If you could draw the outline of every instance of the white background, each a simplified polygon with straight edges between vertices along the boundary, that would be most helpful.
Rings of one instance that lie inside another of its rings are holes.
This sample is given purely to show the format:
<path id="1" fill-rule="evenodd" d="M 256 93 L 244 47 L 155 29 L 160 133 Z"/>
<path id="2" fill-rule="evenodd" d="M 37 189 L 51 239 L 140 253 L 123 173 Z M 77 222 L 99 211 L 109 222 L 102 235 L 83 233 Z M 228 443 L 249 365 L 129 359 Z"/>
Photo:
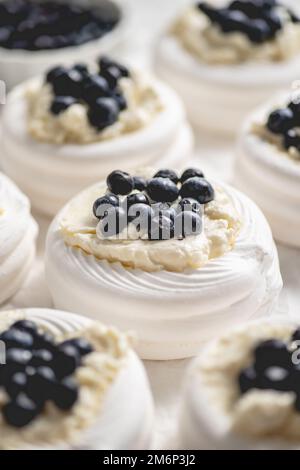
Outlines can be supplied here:
<path id="1" fill-rule="evenodd" d="M 126 46 L 117 51 L 117 55 L 125 58 L 141 66 L 151 66 L 151 56 L 155 42 L 160 32 L 185 4 L 190 3 L 186 0 L 130 0 L 132 11 L 132 22 Z M 180 392 L 185 370 L 188 365 L 188 360 L 181 361 L 155 362 L 149 361 L 145 362 L 153 391 L 156 405 L 156 418 L 154 448 L 173 448 L 177 446 L 176 437 L 178 406 L 180 399 Z M 203 168 L 207 174 L 230 181 L 232 165 L 234 154 L 234 142 L 221 140 L 214 137 L 197 134 L 196 139 L 196 151 L 193 157 L 199 167 Z M 40 217 L 36 216 L 40 226 L 40 234 L 38 246 L 38 258 L 26 283 L 14 298 L 6 305 L 2 309 L 13 307 L 52 307 L 51 300 L 45 283 L 43 271 L 43 252 L 45 235 L 49 221 Z M 300 251 L 278 245 L 281 267 L 284 283 L 284 287 L 280 301 L 279 310 L 281 314 L 297 316 L 300 320 Z M 294 0 L 296 4 L 299 0 Z M 128 3 L 124 0 L 123 4 Z"/>

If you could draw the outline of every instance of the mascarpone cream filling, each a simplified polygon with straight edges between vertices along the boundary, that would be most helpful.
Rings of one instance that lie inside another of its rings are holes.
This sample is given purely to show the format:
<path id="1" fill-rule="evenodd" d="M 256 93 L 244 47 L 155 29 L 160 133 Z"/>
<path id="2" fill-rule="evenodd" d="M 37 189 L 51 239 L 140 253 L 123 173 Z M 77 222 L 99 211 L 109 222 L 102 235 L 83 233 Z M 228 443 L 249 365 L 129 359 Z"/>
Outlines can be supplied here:
<path id="1" fill-rule="evenodd" d="M 106 185 L 101 183 L 85 191 L 70 204 L 61 221 L 61 236 L 68 246 L 82 249 L 85 253 L 110 262 L 119 262 L 128 267 L 150 272 L 162 270 L 181 272 L 189 268 L 195 269 L 204 265 L 211 259 L 223 255 L 232 249 L 241 226 L 241 222 L 229 196 L 220 188 L 215 187 L 215 199 L 204 206 L 204 213 L 203 230 L 200 235 L 187 237 L 182 240 L 173 239 L 169 240 L 157 241 L 126 239 L 122 239 L 122 233 L 120 239 L 110 240 L 105 240 L 98 237 L 96 231 L 98 220 L 94 217 L 92 212 L 93 202 L 99 197 L 105 194 Z"/>
<path id="2" fill-rule="evenodd" d="M 120 88 L 127 102 L 127 109 L 120 113 L 117 122 L 101 131 L 99 131 L 89 123 L 87 112 L 88 108 L 87 105 L 80 103 L 74 104 L 57 116 L 52 114 L 50 111 L 51 104 L 54 97 L 51 85 L 38 83 L 31 83 L 26 90 L 26 98 L 28 102 L 28 132 L 35 140 L 56 144 L 74 143 L 75 144 L 87 144 L 117 138 L 121 135 L 137 131 L 149 125 L 152 121 L 163 110 L 163 104 L 155 88 L 153 88 L 150 77 L 134 72 L 130 78 L 122 78 L 119 83 Z"/>
<path id="3" fill-rule="evenodd" d="M 0 173 L 0 304 L 14 294 L 23 282 L 27 275 L 35 254 L 35 241 L 37 234 L 37 226 L 30 214 L 30 205 L 29 201 L 7 177 Z"/>
<path id="4" fill-rule="evenodd" d="M 171 30 L 171 34 L 179 41 L 181 45 L 199 61 L 210 64 L 238 64 L 243 62 L 252 61 L 258 62 L 263 61 L 277 62 L 278 61 L 284 61 L 300 53 L 300 25 L 292 22 L 289 17 L 284 8 L 280 7 L 277 10 L 284 24 L 282 29 L 276 34 L 275 38 L 262 44 L 254 44 L 246 35 L 239 32 L 223 33 L 217 25 L 212 24 L 206 15 L 204 14 L 196 6 L 188 9 L 177 21 Z"/>
<path id="5" fill-rule="evenodd" d="M 143 443 L 146 447 L 150 432 L 149 413 L 151 409 L 151 400 L 145 376 L 140 370 L 140 366 L 130 349 L 127 337 L 113 329 L 74 315 L 48 310 L 35 309 L 31 310 L 6 312 L 1 316 L 0 325 L 0 331 L 7 329 L 13 322 L 23 318 L 27 318 L 36 322 L 42 331 L 50 332 L 58 342 L 75 337 L 84 337 L 92 344 L 94 351 L 85 357 L 82 365 L 75 373 L 77 381 L 80 387 L 79 398 L 70 412 L 62 412 L 53 405 L 48 404 L 42 414 L 24 428 L 16 429 L 7 425 L 0 412 L 0 427 L 1 431 L 0 448 L 5 449 L 51 448 L 60 449 L 103 449 L 115 448 L 119 445 L 126 449 L 126 439 L 131 447 L 142 445 L 138 438 L 140 434 L 147 438 Z M 128 390 L 124 381 L 130 380 L 130 387 L 134 386 L 132 372 L 135 371 L 137 389 L 144 394 L 143 405 L 147 410 L 142 410 L 138 400 L 136 411 L 132 415 L 132 427 L 128 422 L 128 437 L 116 430 L 114 435 L 113 425 L 118 426 L 120 419 L 127 419 L 125 402 L 127 398 Z M 115 423 L 109 422 L 114 415 L 114 411 L 106 408 L 114 405 L 118 408 L 121 416 L 116 416 Z M 0 409 L 7 400 L 5 393 L 1 389 L 0 404 Z M 147 427 L 147 435 L 143 432 L 142 423 L 148 417 Z M 110 402 L 117 398 L 122 406 Z M 136 442 L 129 442 L 133 437 Z M 135 416 L 140 412 L 142 416 Z M 141 429 L 136 429 L 137 424 Z"/>
<path id="6" fill-rule="evenodd" d="M 275 102 L 269 103 L 253 113 L 245 123 L 238 141 L 234 175 L 235 184 L 244 190 L 248 195 L 254 199 L 264 212 L 271 225 L 275 238 L 282 242 L 296 247 L 300 246 L 298 233 L 300 229 L 299 213 L 300 207 L 300 169 L 298 153 L 293 150 L 287 151 L 282 147 L 281 137 L 276 138 L 263 127 L 271 110 L 288 102 L 288 95 L 280 96 Z"/>
<path id="7" fill-rule="evenodd" d="M 259 341 L 273 338 L 287 341 L 297 325 L 276 317 L 272 320 L 263 320 L 242 326 L 230 332 L 208 346 L 195 361 L 188 377 L 183 418 L 187 426 L 186 435 L 190 435 L 193 428 L 195 442 L 198 438 L 201 447 L 202 438 L 210 447 L 219 448 L 278 448 L 299 447 L 300 431 L 300 414 L 294 409 L 295 394 L 291 392 L 277 392 L 273 390 L 263 390 L 253 389 L 243 395 L 239 393 L 237 377 L 242 369 L 252 363 L 252 350 Z M 203 402 L 207 405 L 203 411 Z M 194 413 L 195 420 L 191 419 Z"/>

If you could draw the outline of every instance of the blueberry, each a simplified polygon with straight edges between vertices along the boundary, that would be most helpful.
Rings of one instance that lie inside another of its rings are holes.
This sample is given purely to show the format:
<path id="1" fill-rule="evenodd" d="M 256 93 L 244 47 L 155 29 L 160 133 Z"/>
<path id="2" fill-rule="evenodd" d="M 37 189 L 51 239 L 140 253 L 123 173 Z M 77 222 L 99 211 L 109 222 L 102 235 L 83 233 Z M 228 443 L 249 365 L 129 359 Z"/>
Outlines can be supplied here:
<path id="1" fill-rule="evenodd" d="M 206 204 L 214 199 L 214 190 L 210 183 L 206 179 L 199 177 L 192 177 L 185 181 L 182 185 L 180 192 L 181 198 L 193 198 L 201 204 Z"/>
<path id="2" fill-rule="evenodd" d="M 55 404 L 58 408 L 66 411 L 71 409 L 74 405 L 78 399 L 79 394 L 79 390 L 78 386 L 76 382 L 73 378 L 68 377 L 56 384 L 54 388 L 52 397 Z"/>
<path id="3" fill-rule="evenodd" d="M 101 71 L 101 75 L 106 79 L 111 90 L 115 90 L 118 85 L 118 82 L 121 77 L 122 79 L 122 75 L 119 69 L 115 66 L 108 67 L 110 68 Z"/>
<path id="4" fill-rule="evenodd" d="M 184 198 L 178 203 L 177 212 L 184 211 L 189 211 L 194 212 L 200 214 L 202 213 L 202 207 L 200 203 L 194 199 L 190 198 Z"/>
<path id="5" fill-rule="evenodd" d="M 46 333 L 36 335 L 34 338 L 34 349 L 46 349 L 50 351 L 53 351 L 55 348 L 55 342 L 53 337 L 50 333 L 44 332 Z"/>
<path id="6" fill-rule="evenodd" d="M 168 178 L 156 177 L 158 178 L 153 178 L 148 181 L 147 188 L 147 193 L 151 200 L 155 202 L 174 202 L 178 197 L 179 191 L 175 183 Z"/>
<path id="7" fill-rule="evenodd" d="M 127 214 L 122 207 L 111 207 L 107 212 L 104 218 L 100 222 L 100 230 L 104 238 L 113 237 L 123 231 L 127 224 Z"/>
<path id="8" fill-rule="evenodd" d="M 26 389 L 27 385 L 27 376 L 25 372 L 17 372 L 15 373 L 9 377 L 5 384 L 4 383 L 5 390 L 10 398 L 14 398 L 20 393 Z"/>
<path id="9" fill-rule="evenodd" d="M 129 77 L 130 75 L 130 73 L 128 69 L 123 65 L 113 60 L 106 56 L 102 56 L 99 61 L 99 64 L 101 73 L 105 70 L 107 70 L 111 68 L 112 67 L 116 67 L 119 71 L 121 77 Z"/>
<path id="10" fill-rule="evenodd" d="M 82 93 L 82 97 L 86 102 L 92 106 L 97 99 L 103 97 L 109 97 L 109 89 L 107 81 L 102 77 L 98 75 L 92 75 L 84 80 Z"/>
<path id="11" fill-rule="evenodd" d="M 14 367 L 17 370 L 21 368 L 26 366 L 30 361 L 32 357 L 32 353 L 29 351 L 24 349 L 18 348 L 11 348 L 6 351 L 6 365 L 4 366 L 8 367 L 12 366 L 12 370 Z"/>
<path id="12" fill-rule="evenodd" d="M 127 210 L 132 206 L 138 204 L 149 204 L 149 201 L 147 197 L 144 193 L 136 193 L 129 195 L 126 199 Z"/>
<path id="13" fill-rule="evenodd" d="M 164 178 L 168 178 L 176 184 L 180 181 L 179 180 L 178 176 L 175 171 L 166 169 L 161 169 L 163 170 L 160 170 L 152 177 L 155 178 L 159 177 Z"/>
<path id="14" fill-rule="evenodd" d="M 142 177 L 134 176 L 133 179 L 133 189 L 141 191 L 144 191 L 146 189 L 147 183 L 146 179 Z"/>
<path id="15" fill-rule="evenodd" d="M 273 366 L 277 366 L 287 368 L 292 367 L 291 357 L 285 343 L 279 340 L 272 339 L 264 341 L 257 345 L 254 351 L 255 361 L 255 367 L 257 371 L 262 371 L 269 367 Z"/>
<path id="16" fill-rule="evenodd" d="M 52 366 L 55 371 L 55 373 L 59 379 L 65 377 L 74 373 L 76 369 L 80 364 L 80 356 L 76 347 L 72 345 L 68 344 L 67 345 L 61 344 L 63 345 L 58 346 L 58 350 L 56 352 L 53 362 Z"/>
<path id="17" fill-rule="evenodd" d="M 35 335 L 37 332 L 37 326 L 34 322 L 27 320 L 20 320 L 11 325 L 12 330 L 13 329 L 16 329 L 21 331 L 25 331 L 31 334 L 31 335 Z"/>
<path id="18" fill-rule="evenodd" d="M 134 185 L 134 182 L 132 177 L 127 173 L 123 171 L 117 170 L 114 171 L 108 175 L 107 180 L 106 179 L 108 189 L 113 193 L 119 195 L 126 195 L 131 193 L 133 189 Z"/>
<path id="19" fill-rule="evenodd" d="M 295 129 L 290 129 L 284 134 L 283 139 L 283 143 L 285 148 L 288 149 L 292 147 L 298 149 L 296 150 L 300 151 L 300 136 L 296 131 Z"/>
<path id="20" fill-rule="evenodd" d="M 300 328 L 297 328 L 293 333 L 291 337 L 291 341 L 300 341 Z"/>
<path id="21" fill-rule="evenodd" d="M 91 353 L 94 350 L 90 342 L 88 341 L 84 338 L 74 338 L 69 340 L 68 340 L 61 344 L 61 346 L 68 345 L 74 346 L 81 357 Z"/>
<path id="22" fill-rule="evenodd" d="M 36 418 L 40 412 L 40 408 L 24 393 L 20 393 L 15 399 L 4 405 L 2 409 L 2 413 L 6 423 L 14 427 L 20 428 L 26 426 Z"/>
<path id="23" fill-rule="evenodd" d="M 36 402 L 40 402 L 41 403 L 52 398 L 52 391 L 55 386 L 56 382 L 56 375 L 51 367 L 45 366 L 40 366 L 35 369 L 30 367 L 26 369 L 27 375 L 27 392 L 28 396 Z"/>
<path id="24" fill-rule="evenodd" d="M 82 92 L 82 87 L 83 79 L 81 73 L 76 70 L 72 69 L 60 74 L 53 79 L 52 84 L 55 95 L 60 96 L 71 96 L 75 98 L 81 98 Z"/>
<path id="25" fill-rule="evenodd" d="M 111 96 L 116 102 L 118 106 L 120 111 L 124 111 L 127 107 L 127 103 L 126 99 L 122 93 L 120 92 L 114 92 Z"/>
<path id="26" fill-rule="evenodd" d="M 107 212 L 107 210 L 111 207 L 115 207 L 119 205 L 119 197 L 114 194 L 106 194 L 106 195 L 99 198 L 94 202 L 93 207 L 93 214 L 99 219 L 103 218 Z"/>
<path id="27" fill-rule="evenodd" d="M 33 343 L 33 339 L 32 335 L 28 332 L 13 328 L 10 328 L 10 329 L 6 331 L 0 335 L 0 340 L 4 342 L 6 349 L 13 348 L 25 348 L 29 349 L 32 347 Z"/>
<path id="28" fill-rule="evenodd" d="M 261 381 L 261 388 L 266 389 L 270 389 L 280 391 L 290 391 L 292 388 L 292 374 L 288 369 L 281 367 L 276 366 L 272 366 L 265 369 L 262 374 Z"/>
<path id="29" fill-rule="evenodd" d="M 62 75 L 63 75 L 68 72 L 67 71 L 64 67 L 60 66 L 58 66 L 56 67 L 51 69 L 47 72 L 46 77 L 46 81 L 51 84 L 53 84 L 56 79 Z"/>
<path id="30" fill-rule="evenodd" d="M 77 103 L 76 99 L 70 96 L 56 96 L 52 102 L 50 109 L 51 113 L 55 115 L 58 115 L 63 112 L 71 106 Z"/>
<path id="31" fill-rule="evenodd" d="M 202 220 L 200 216 L 194 212 L 184 211 L 177 215 L 174 222 L 175 226 L 175 234 L 176 238 L 187 237 L 187 236 L 196 235 L 200 234 L 202 230 Z"/>
<path id="32" fill-rule="evenodd" d="M 253 43 L 260 44 L 271 38 L 272 34 L 271 33 L 271 29 L 267 22 L 265 20 L 261 19 L 255 19 L 251 21 L 247 30 L 247 34 L 249 38 Z"/>
<path id="33" fill-rule="evenodd" d="M 183 183 L 188 179 L 196 176 L 199 177 L 204 177 L 204 173 L 200 170 L 196 168 L 187 168 L 182 174 L 180 180 L 181 183 Z"/>
<path id="34" fill-rule="evenodd" d="M 89 75 L 88 67 L 84 64 L 80 63 L 78 63 L 73 66 L 73 69 L 78 71 L 81 75 L 83 77 L 85 77 Z"/>
<path id="35" fill-rule="evenodd" d="M 256 371 L 255 371 L 254 367 L 250 366 L 249 368 L 243 369 L 239 375 L 238 380 L 239 387 L 241 394 L 243 394 L 254 388 L 260 388 L 258 379 Z"/>
<path id="36" fill-rule="evenodd" d="M 276 34 L 278 31 L 282 29 L 282 22 L 280 16 L 274 11 L 268 11 L 264 16 L 264 18 L 269 27 L 271 31 L 272 35 Z"/>
<path id="37" fill-rule="evenodd" d="M 148 236 L 149 240 L 168 240 L 174 237 L 174 225 L 171 219 L 167 217 L 163 216 L 158 216 L 160 217 L 156 217 L 152 218 L 150 226 L 148 230 Z"/>
<path id="38" fill-rule="evenodd" d="M 285 108 L 281 109 L 278 109 L 274 111 L 269 115 L 267 123 L 267 128 L 273 133 L 278 134 L 282 134 L 286 132 L 288 130 L 293 127 L 294 122 L 294 118 L 292 110 L 289 108 Z"/>
<path id="39" fill-rule="evenodd" d="M 8 26 L 3 26 L 1 27 L 0 28 L 0 44 L 3 46 L 5 46 L 8 41 L 9 41 L 11 37 L 13 32 L 13 28 Z"/>
<path id="40" fill-rule="evenodd" d="M 297 98 L 290 102 L 288 106 L 288 108 L 292 110 L 293 114 L 295 119 L 299 122 L 300 118 L 300 100 L 298 96 Z"/>
<path id="41" fill-rule="evenodd" d="M 203 13 L 213 22 L 218 22 L 220 19 L 220 11 L 212 6 L 206 2 L 203 1 L 203 2 L 198 3 L 198 7 L 202 13 Z"/>
<path id="42" fill-rule="evenodd" d="M 29 363 L 29 365 L 33 367 L 46 366 L 51 364 L 53 360 L 53 353 L 50 351 L 46 349 L 40 349 L 38 350 L 34 350 L 32 353 L 32 357 Z"/>
<path id="43" fill-rule="evenodd" d="M 268 11 L 272 5 L 272 3 L 270 2 L 266 2 L 258 0 L 234 0 L 229 6 L 230 9 L 233 10 L 241 11 L 242 12 L 250 18 L 256 18 L 260 17 L 263 13 L 264 8 Z"/>
<path id="44" fill-rule="evenodd" d="M 221 13 L 221 14 L 219 22 L 221 28 L 223 32 L 234 32 L 232 31 L 245 33 L 247 30 L 248 24 L 249 22 L 245 14 L 239 11 L 230 11 L 226 10 Z"/>
<path id="45" fill-rule="evenodd" d="M 119 113 L 119 108 L 115 100 L 111 98 L 106 98 L 102 97 L 104 98 L 99 98 L 94 102 L 92 107 L 88 111 L 88 118 L 91 125 L 96 128 L 100 131 L 113 124 L 117 121 Z"/>

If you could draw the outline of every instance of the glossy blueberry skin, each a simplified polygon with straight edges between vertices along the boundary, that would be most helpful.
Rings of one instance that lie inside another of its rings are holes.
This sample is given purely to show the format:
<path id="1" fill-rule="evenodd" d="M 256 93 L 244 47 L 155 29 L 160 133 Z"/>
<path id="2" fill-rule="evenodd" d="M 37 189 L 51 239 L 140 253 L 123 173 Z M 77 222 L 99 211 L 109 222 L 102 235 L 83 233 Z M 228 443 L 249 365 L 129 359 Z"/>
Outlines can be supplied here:
<path id="1" fill-rule="evenodd" d="M 16 329 L 18 330 L 27 332 L 34 336 L 37 334 L 37 327 L 35 323 L 28 320 L 19 320 L 11 325 L 10 329 Z"/>
<path id="2" fill-rule="evenodd" d="M 263 371 L 261 378 L 261 388 L 266 389 L 270 389 L 285 392 L 283 391 L 288 391 L 292 390 L 293 385 L 292 380 L 292 374 L 291 370 L 277 366 L 271 366 Z"/>
<path id="3" fill-rule="evenodd" d="M 133 179 L 133 189 L 139 190 L 140 191 L 144 191 L 146 189 L 147 183 L 146 179 L 142 177 L 134 176 Z"/>
<path id="4" fill-rule="evenodd" d="M 17 372 L 12 375 L 8 377 L 8 378 L 4 384 L 5 391 L 6 391 L 10 398 L 15 398 L 20 393 L 26 389 L 27 385 L 27 376 L 25 372 Z"/>
<path id="5" fill-rule="evenodd" d="M 116 67 L 119 71 L 120 76 L 123 77 L 129 77 L 130 73 L 128 69 L 123 65 L 111 59 L 110 57 L 106 56 L 101 56 L 99 60 L 100 73 L 101 71 L 107 70 L 112 67 Z"/>
<path id="6" fill-rule="evenodd" d="M 173 183 L 177 184 L 179 181 L 179 179 L 177 174 L 175 171 L 167 169 L 162 169 L 155 173 L 156 174 L 152 177 L 155 178 L 159 178 L 157 177 L 165 178 L 169 178 Z"/>
<path id="7" fill-rule="evenodd" d="M 77 383 L 72 377 L 68 377 L 56 384 L 53 390 L 52 398 L 55 404 L 59 409 L 67 411 L 71 409 L 74 405 L 78 399 L 79 393 L 79 389 Z"/>
<path id="8" fill-rule="evenodd" d="M 50 112 L 55 115 L 59 115 L 61 113 L 65 111 L 71 106 L 77 103 L 77 101 L 75 98 L 68 96 L 56 96 L 52 102 L 50 109 Z"/>
<path id="9" fill-rule="evenodd" d="M 90 342 L 88 341 L 84 338 L 73 338 L 62 343 L 61 346 L 72 345 L 70 346 L 75 347 L 79 355 L 82 357 L 93 352 L 93 348 Z"/>
<path id="10" fill-rule="evenodd" d="M 267 340 L 262 342 L 256 347 L 254 351 L 255 363 L 255 367 L 257 371 L 262 371 L 269 367 L 274 366 L 279 366 L 285 368 L 291 368 L 292 366 L 291 356 L 287 348 L 285 343 L 279 340 L 272 339 L 274 340 Z"/>
<path id="11" fill-rule="evenodd" d="M 134 185 L 134 182 L 132 177 L 127 173 L 120 170 L 116 170 L 111 173 L 108 176 L 106 181 L 108 189 L 113 193 L 119 195 L 126 195 L 131 193 L 133 189 Z"/>
<path id="12" fill-rule="evenodd" d="M 127 210 L 132 206 L 138 204 L 144 204 L 149 205 L 149 201 L 147 197 L 144 193 L 133 193 L 135 194 L 130 194 L 126 199 Z"/>
<path id="13" fill-rule="evenodd" d="M 64 72 L 55 77 L 52 82 L 53 91 L 56 96 L 71 96 L 75 98 L 81 98 L 82 92 L 82 83 L 83 79 L 81 73 L 73 69 Z"/>
<path id="14" fill-rule="evenodd" d="M 30 366 L 35 367 L 43 366 L 47 366 L 52 364 L 54 358 L 54 354 L 50 351 L 46 349 L 37 349 L 39 350 L 34 350 L 32 353 L 32 357 L 29 363 Z"/>
<path id="15" fill-rule="evenodd" d="M 190 178 L 183 183 L 180 192 L 181 198 L 191 198 L 197 200 L 201 204 L 206 204 L 214 199 L 214 190 L 212 186 L 206 179 L 197 177 L 192 177 L 194 178 Z"/>
<path id="16" fill-rule="evenodd" d="M 30 372 L 27 372 L 27 387 L 26 392 L 31 399 L 37 403 L 41 403 L 46 401 L 52 399 L 52 391 L 56 383 L 56 376 L 52 368 L 48 366 L 40 366 L 36 368 L 30 368 Z"/>
<path id="17" fill-rule="evenodd" d="M 92 106 L 88 111 L 88 118 L 91 125 L 100 131 L 113 124 L 117 121 L 119 113 L 119 108 L 116 102 L 113 98 L 106 98 L 104 97 L 96 99 Z"/>
<path id="18" fill-rule="evenodd" d="M 153 178 L 148 181 L 147 188 L 147 193 L 151 200 L 155 202 L 174 202 L 178 198 L 179 192 L 178 188 L 174 182 L 167 178 L 157 177 L 158 178 Z"/>
<path id="19" fill-rule="evenodd" d="M 260 44 L 264 43 L 266 41 L 272 37 L 272 32 L 270 27 L 266 21 L 261 19 L 256 19 L 252 21 L 250 25 L 249 24 L 247 30 L 247 34 L 249 38 L 253 43 Z"/>
<path id="20" fill-rule="evenodd" d="M 30 333 L 26 331 L 22 331 L 18 329 L 12 328 L 11 328 L 0 335 L 0 340 L 4 342 L 6 349 L 11 348 L 20 348 L 29 349 L 32 347 L 33 343 L 33 337 Z"/>
<path id="21" fill-rule="evenodd" d="M 182 174 L 180 180 L 181 183 L 183 183 L 188 179 L 196 176 L 199 177 L 204 177 L 204 172 L 203 174 L 202 170 L 195 168 L 187 168 Z"/>
<path id="22" fill-rule="evenodd" d="M 91 75 L 84 80 L 83 84 L 82 97 L 84 101 L 92 106 L 97 99 L 103 97 L 109 97 L 109 87 L 107 82 L 104 77 L 94 74 L 96 75 Z"/>
<path id="23" fill-rule="evenodd" d="M 67 73 L 66 67 L 58 66 L 49 70 L 46 75 L 46 82 L 53 84 L 57 77 L 58 77 L 66 73 Z"/>
<path id="24" fill-rule="evenodd" d="M 260 386 L 257 374 L 253 366 L 243 369 L 240 373 L 238 377 L 238 381 L 240 392 L 243 394 L 250 390 L 251 389 L 256 388 L 260 388 Z"/>
<path id="25" fill-rule="evenodd" d="M 76 347 L 72 345 L 68 344 L 66 345 L 60 345 L 57 350 L 53 361 L 53 368 L 58 379 L 61 379 L 74 373 L 76 369 L 80 364 L 80 356 Z"/>
<path id="26" fill-rule="evenodd" d="M 283 138 L 283 142 L 284 148 L 288 149 L 292 147 L 297 148 L 295 149 L 300 150 L 300 136 L 294 129 L 290 129 L 284 134 Z"/>
<path id="27" fill-rule="evenodd" d="M 112 207 L 110 206 L 117 207 L 119 204 L 119 197 L 114 194 L 106 194 L 106 195 L 99 198 L 94 202 L 93 207 L 93 213 L 96 218 L 101 219 L 105 216 L 106 212 L 106 208 Z"/>
<path id="28" fill-rule="evenodd" d="M 300 122 L 300 100 L 296 99 L 297 100 L 292 101 L 288 104 L 288 108 L 292 110 L 294 116 L 295 122 L 295 123 L 299 124 Z"/>
<path id="29" fill-rule="evenodd" d="M 294 118 L 292 110 L 289 108 L 285 108 L 281 109 L 278 109 L 272 112 L 269 116 L 267 122 L 267 128 L 273 133 L 278 134 L 282 134 L 286 132 L 288 130 L 293 127 L 294 123 Z"/>
<path id="30" fill-rule="evenodd" d="M 29 424 L 33 419 L 37 417 L 40 411 L 40 407 L 35 404 L 26 394 L 20 393 L 15 399 L 5 404 L 2 410 L 3 416 L 6 422 L 10 425 L 17 428 L 21 428 Z"/>

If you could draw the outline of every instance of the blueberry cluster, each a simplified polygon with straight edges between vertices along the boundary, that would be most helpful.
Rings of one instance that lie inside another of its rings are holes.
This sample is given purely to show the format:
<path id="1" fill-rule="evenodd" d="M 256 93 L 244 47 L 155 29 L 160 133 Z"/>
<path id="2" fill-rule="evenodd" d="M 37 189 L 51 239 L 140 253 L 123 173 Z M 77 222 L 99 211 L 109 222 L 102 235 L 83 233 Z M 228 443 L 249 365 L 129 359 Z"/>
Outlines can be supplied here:
<path id="1" fill-rule="evenodd" d="M 129 72 L 127 68 L 105 56 L 99 58 L 99 69 L 98 73 L 90 73 L 87 67 L 83 64 L 77 64 L 70 68 L 59 66 L 52 69 L 47 73 L 46 80 L 52 87 L 54 95 L 50 110 L 52 114 L 57 115 L 64 111 L 69 107 L 76 103 L 84 103 L 88 108 L 87 115 L 91 125 L 100 131 L 118 121 L 119 113 L 124 110 L 127 106 L 126 100 L 118 85 L 119 80 L 124 77 L 129 77 Z"/>
<path id="2" fill-rule="evenodd" d="M 137 219 L 144 221 L 143 227 L 147 226 L 147 236 L 149 240 L 163 240 L 173 238 L 185 238 L 186 236 L 199 234 L 202 228 L 202 205 L 214 200 L 214 190 L 210 183 L 205 179 L 202 171 L 194 168 L 189 168 L 179 177 L 175 171 L 167 169 L 160 170 L 151 178 L 147 180 L 140 177 L 135 177 L 125 172 L 117 170 L 112 172 L 107 178 L 107 184 L 108 190 L 107 194 L 97 199 L 93 206 L 93 212 L 103 225 L 101 229 L 103 235 L 108 237 L 120 233 L 130 223 Z M 116 223 L 111 232 L 107 224 L 110 215 L 116 216 Z M 119 196 L 127 196 L 122 198 Z"/>
<path id="3" fill-rule="evenodd" d="M 79 45 L 101 37 L 114 28 L 120 19 L 119 11 L 114 5 L 109 2 L 99 2 L 99 7 L 92 10 L 80 7 L 69 2 L 65 3 L 50 1 L 46 1 L 40 2 L 28 0 L 6 0 L 0 3 L 0 46 L 8 49 L 39 50 L 47 50 Z"/>
<path id="4" fill-rule="evenodd" d="M 27 425 L 41 413 L 47 401 L 52 401 L 60 410 L 70 410 L 78 399 L 78 385 L 72 376 L 81 363 L 84 356 L 92 352 L 92 346 L 83 338 L 75 338 L 59 344 L 55 343 L 51 335 L 47 333 L 41 334 L 38 330 L 36 324 L 27 320 L 20 320 L 0 335 L 0 340 L 4 343 L 6 351 L 6 363 L 0 366 L 0 387 L 4 388 L 9 398 L 8 403 L 3 406 L 2 413 L 5 420 L 9 425 L 16 427 L 22 427 Z"/>
<path id="5" fill-rule="evenodd" d="M 229 4 L 227 8 L 216 8 L 205 2 L 200 2 L 198 5 L 199 9 L 209 18 L 212 23 L 218 25 L 223 33 L 238 32 L 247 36 L 252 43 L 260 44 L 273 39 L 283 26 L 282 19 L 278 13 L 277 9 L 279 4 L 276 0 L 234 0 Z M 286 7 L 286 12 L 292 22 L 299 22 L 299 18 Z"/>
<path id="6" fill-rule="evenodd" d="M 243 394 L 252 389 L 268 390 L 273 390 L 283 392 L 295 392 L 296 396 L 295 407 L 297 411 L 300 411 L 300 364 L 295 364 L 292 360 L 292 355 L 294 350 L 293 343 L 300 340 L 300 327 L 292 335 L 290 341 L 286 343 L 277 339 L 270 339 L 262 342 L 257 345 L 254 351 L 254 363 L 245 369 L 242 370 L 238 378 L 240 392 Z"/>
<path id="7" fill-rule="evenodd" d="M 272 112 L 269 116 L 266 125 L 268 130 L 272 133 L 282 137 L 282 144 L 285 149 L 295 148 L 300 152 L 300 135 L 298 131 L 297 133 L 297 128 L 300 127 L 300 102 L 295 101 L 291 101 L 286 108 L 277 109 Z"/>

